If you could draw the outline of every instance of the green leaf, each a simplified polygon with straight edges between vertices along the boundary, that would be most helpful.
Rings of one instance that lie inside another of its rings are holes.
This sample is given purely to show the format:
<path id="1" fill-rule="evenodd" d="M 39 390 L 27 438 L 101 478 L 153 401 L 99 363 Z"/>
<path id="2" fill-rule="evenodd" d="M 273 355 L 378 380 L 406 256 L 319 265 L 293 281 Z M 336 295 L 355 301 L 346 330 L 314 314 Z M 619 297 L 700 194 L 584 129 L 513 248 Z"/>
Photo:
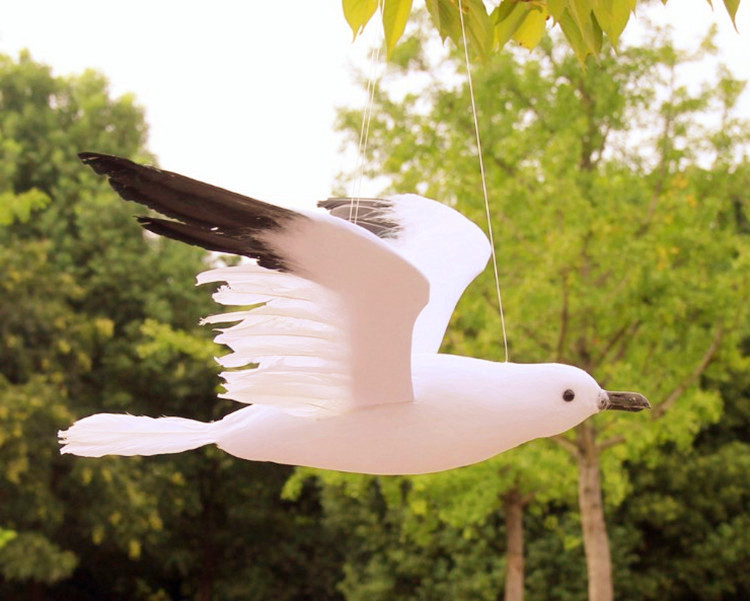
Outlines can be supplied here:
<path id="1" fill-rule="evenodd" d="M 548 10 L 550 14 L 556 22 L 559 22 L 565 9 L 566 0 L 548 0 L 547 5 Z"/>
<path id="2" fill-rule="evenodd" d="M 41 534 L 36 532 L 23 532 L 12 538 L 0 551 L 0 573 L 6 580 L 20 582 L 36 581 L 48 584 L 53 584 L 69 577 L 79 562 L 75 554 L 70 551 L 64 550 Z"/>
<path id="3" fill-rule="evenodd" d="M 41 191 L 33 188 L 17 195 L 10 192 L 0 193 L 0 226 L 8 226 L 15 222 L 23 223 L 27 222 L 34 211 L 41 209 L 49 204 L 51 198 Z"/>
<path id="4" fill-rule="evenodd" d="M 493 22 L 481 0 L 466 0 L 462 3 L 464 10 L 464 23 L 468 40 L 469 51 L 484 61 L 489 55 L 493 46 Z M 426 5 L 429 13 L 443 41 L 449 37 L 459 46 L 462 42 L 462 36 L 461 23 L 457 4 L 449 0 L 427 0 Z"/>
<path id="5" fill-rule="evenodd" d="M 627 3 L 620 0 L 598 0 L 593 7 L 593 11 L 596 19 L 601 28 L 608 37 L 613 46 L 617 47 L 619 38 L 627 23 L 631 14 L 631 10 Z"/>
<path id="6" fill-rule="evenodd" d="M 565 10 L 560 17 L 559 24 L 568 42 L 579 60 L 582 64 L 590 51 L 585 41 L 580 28 L 568 10 Z"/>
<path id="7" fill-rule="evenodd" d="M 735 22 L 736 15 L 739 5 L 739 0 L 724 0 L 724 4 L 735 28 L 737 30 L 736 20 Z"/>
<path id="8" fill-rule="evenodd" d="M 601 49 L 603 40 L 603 34 L 602 29 L 593 12 L 589 14 L 589 19 L 584 30 L 584 38 L 587 42 L 591 50 L 591 53 L 595 55 L 599 53 Z"/>
<path id="9" fill-rule="evenodd" d="M 512 37 L 516 31 L 523 22 L 529 11 L 526 3 L 516 2 L 512 0 L 503 0 L 500 5 L 493 10 L 491 17 L 494 27 L 494 41 L 493 45 L 495 49 L 502 48 Z"/>
<path id="10" fill-rule="evenodd" d="M 176 330 L 168 324 L 164 324 L 152 319 L 146 319 L 141 326 L 140 330 L 146 340 L 136 346 L 136 353 L 143 360 L 154 360 L 160 356 L 169 357 L 180 355 L 186 355 L 198 361 L 203 361 L 210 365 L 216 352 L 216 346 L 209 340 L 181 330 Z"/>
<path id="11" fill-rule="evenodd" d="M 449 37 L 454 37 L 455 32 L 453 31 L 452 24 L 453 19 L 451 18 L 450 7 L 444 0 L 426 0 L 425 4 L 429 14 L 443 42 Z"/>
<path id="12" fill-rule="evenodd" d="M 587 22 L 590 21 L 593 8 L 593 0 L 568 0 L 568 10 L 578 26 L 579 30 L 583 33 L 587 26 Z"/>
<path id="13" fill-rule="evenodd" d="M 378 0 L 342 0 L 342 5 L 345 18 L 352 30 L 354 40 L 360 34 L 375 12 L 378 5 Z"/>
<path id="14" fill-rule="evenodd" d="M 602 30 L 591 9 L 586 14 L 584 6 L 587 3 L 579 1 L 577 6 L 579 11 L 576 16 L 570 10 L 565 10 L 559 22 L 560 26 L 579 60 L 583 63 L 586 57 L 590 54 L 596 55 L 600 51 L 602 43 Z"/>
<path id="15" fill-rule="evenodd" d="M 546 11 L 535 9 L 531 9 L 528 13 L 513 35 L 513 39 L 522 46 L 530 50 L 537 46 L 545 30 L 547 15 Z"/>
<path id="16" fill-rule="evenodd" d="M 467 35 L 469 39 L 469 49 L 484 61 L 489 55 L 493 46 L 493 28 L 491 19 L 482 0 L 469 0 L 463 3 L 464 9 L 468 11 L 465 20 L 465 25 L 467 29 Z"/>
<path id="17" fill-rule="evenodd" d="M 0 549 L 18 535 L 16 532 L 12 530 L 4 529 L 0 526 Z"/>
<path id="18" fill-rule="evenodd" d="M 412 0 L 389 0 L 384 3 L 382 20 L 383 24 L 386 46 L 386 52 L 387 58 L 390 58 L 393 49 L 403 33 L 412 7 Z"/>

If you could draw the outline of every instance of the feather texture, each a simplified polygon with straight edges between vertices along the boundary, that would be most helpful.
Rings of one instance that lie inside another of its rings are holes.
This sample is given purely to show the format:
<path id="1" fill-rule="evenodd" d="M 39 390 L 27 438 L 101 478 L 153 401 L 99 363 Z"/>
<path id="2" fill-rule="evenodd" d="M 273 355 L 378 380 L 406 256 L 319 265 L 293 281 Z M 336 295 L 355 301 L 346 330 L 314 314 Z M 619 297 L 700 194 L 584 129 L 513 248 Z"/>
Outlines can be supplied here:
<path id="1" fill-rule="evenodd" d="M 351 397 L 350 370 L 347 354 L 348 340 L 346 330 L 346 309 L 336 295 L 319 285 L 287 273 L 271 273 L 255 264 L 214 269 L 198 276 L 198 283 L 226 281 L 213 297 L 219 303 L 243 306 L 261 302 L 263 306 L 209 318 L 207 322 L 236 322 L 232 326 L 219 329 L 215 341 L 228 347 L 234 352 L 217 360 L 225 367 L 250 367 L 242 370 L 222 372 L 226 390 L 220 397 L 244 403 L 270 405 L 297 416 L 331 415 L 345 410 Z"/>
<path id="2" fill-rule="evenodd" d="M 140 203 L 178 221 L 170 221 L 146 217 L 139 218 L 140 225 L 153 232 L 183 242 L 200 246 L 209 250 L 235 254 L 256 259 L 262 265 L 270 269 L 284 270 L 288 268 L 278 253 L 274 252 L 263 239 L 264 232 L 285 227 L 291 221 L 305 219 L 301 214 L 158 168 L 138 164 L 124 158 L 96 153 L 85 152 L 79 154 L 79 158 L 97 173 L 107 176 L 112 187 L 122 198 Z"/>
<path id="3" fill-rule="evenodd" d="M 78 421 L 66 431 L 59 432 L 60 443 L 64 445 L 60 452 L 90 457 L 98 457 L 109 454 L 126 455 L 150 455 L 181 452 L 199 447 L 216 441 L 215 431 L 218 423 L 206 423 L 179 417 L 165 417 L 157 418 L 103 413 L 90 416 Z"/>

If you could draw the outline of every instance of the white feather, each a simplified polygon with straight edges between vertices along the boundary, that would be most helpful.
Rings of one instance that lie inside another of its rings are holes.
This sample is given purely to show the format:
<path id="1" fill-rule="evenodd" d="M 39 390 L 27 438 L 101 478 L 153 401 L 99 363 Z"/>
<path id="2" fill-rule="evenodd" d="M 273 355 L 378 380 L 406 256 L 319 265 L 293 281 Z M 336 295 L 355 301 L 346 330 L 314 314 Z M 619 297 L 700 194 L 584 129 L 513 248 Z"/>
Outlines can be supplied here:
<path id="1" fill-rule="evenodd" d="M 206 423 L 184 418 L 174 417 L 153 418 L 149 417 L 103 413 L 90 416 L 78 421 L 66 431 L 59 432 L 60 442 L 64 445 L 60 453 L 70 453 L 82 456 L 97 457 L 109 454 L 126 455 L 149 455 L 181 452 L 215 442 L 217 423 Z"/>

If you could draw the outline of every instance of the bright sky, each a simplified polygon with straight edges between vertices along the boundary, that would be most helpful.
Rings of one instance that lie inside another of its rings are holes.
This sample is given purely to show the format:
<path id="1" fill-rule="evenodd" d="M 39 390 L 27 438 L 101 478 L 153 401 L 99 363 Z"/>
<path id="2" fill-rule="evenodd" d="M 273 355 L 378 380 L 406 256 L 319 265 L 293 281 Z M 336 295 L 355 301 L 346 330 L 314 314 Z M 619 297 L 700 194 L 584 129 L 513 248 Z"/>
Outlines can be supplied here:
<path id="1" fill-rule="evenodd" d="M 364 96 L 352 83 L 351 61 L 361 62 L 367 51 L 364 42 L 351 43 L 351 33 L 343 18 L 340 0 L 179 0 L 129 0 L 125 3 L 96 0 L 25 0 L 0 3 L 0 52 L 15 54 L 22 48 L 28 48 L 35 59 L 51 65 L 56 74 L 78 73 L 90 66 L 107 74 L 114 94 L 133 92 L 145 110 L 150 129 L 150 147 L 164 168 L 267 200 L 285 203 L 323 198 L 329 195 L 336 172 L 354 169 L 351 157 L 345 159 L 339 154 L 340 139 L 333 129 L 335 106 L 363 104 Z M 673 0 L 665 7 L 652 8 L 660 22 L 675 24 L 678 42 L 688 44 L 703 36 L 709 23 L 717 22 L 725 60 L 737 76 L 750 80 L 750 0 L 743 0 L 737 21 L 743 35 L 736 35 L 720 1 L 713 13 L 705 0 Z M 750 97 L 744 94 L 745 113 L 750 117 Z M 362 188 L 363 196 L 378 192 Z"/>

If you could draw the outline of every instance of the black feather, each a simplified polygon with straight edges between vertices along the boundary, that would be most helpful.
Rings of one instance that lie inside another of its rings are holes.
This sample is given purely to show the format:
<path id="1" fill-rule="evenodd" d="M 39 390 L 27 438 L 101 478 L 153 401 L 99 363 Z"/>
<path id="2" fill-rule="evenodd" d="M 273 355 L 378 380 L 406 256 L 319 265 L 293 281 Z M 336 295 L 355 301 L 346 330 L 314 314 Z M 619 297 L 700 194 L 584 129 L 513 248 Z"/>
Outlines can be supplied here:
<path id="1" fill-rule="evenodd" d="M 396 238 L 401 227 L 393 218 L 392 204 L 389 200 L 379 199 L 331 198 L 326 200 L 317 202 L 317 206 L 328 210 L 331 215 L 354 223 L 381 238 Z"/>
<path id="2" fill-rule="evenodd" d="M 175 240 L 204 248 L 211 251 L 241 255 L 256 259 L 260 266 L 270 269 L 285 271 L 289 271 L 289 267 L 280 256 L 256 238 L 237 235 L 226 235 L 221 231 L 175 221 L 146 217 L 137 217 L 137 221 L 146 229 L 156 234 Z"/>
<path id="3" fill-rule="evenodd" d="M 298 213 L 171 172 L 138 164 L 125 158 L 84 151 L 77 156 L 98 174 L 107 176 L 112 187 L 123 199 L 137 202 L 179 222 L 139 217 L 139 222 L 148 230 L 167 237 L 215 251 L 242 255 L 257 259 L 260 265 L 272 269 L 287 270 L 282 257 L 257 238 L 263 231 L 287 228 L 291 221 L 308 218 Z"/>

